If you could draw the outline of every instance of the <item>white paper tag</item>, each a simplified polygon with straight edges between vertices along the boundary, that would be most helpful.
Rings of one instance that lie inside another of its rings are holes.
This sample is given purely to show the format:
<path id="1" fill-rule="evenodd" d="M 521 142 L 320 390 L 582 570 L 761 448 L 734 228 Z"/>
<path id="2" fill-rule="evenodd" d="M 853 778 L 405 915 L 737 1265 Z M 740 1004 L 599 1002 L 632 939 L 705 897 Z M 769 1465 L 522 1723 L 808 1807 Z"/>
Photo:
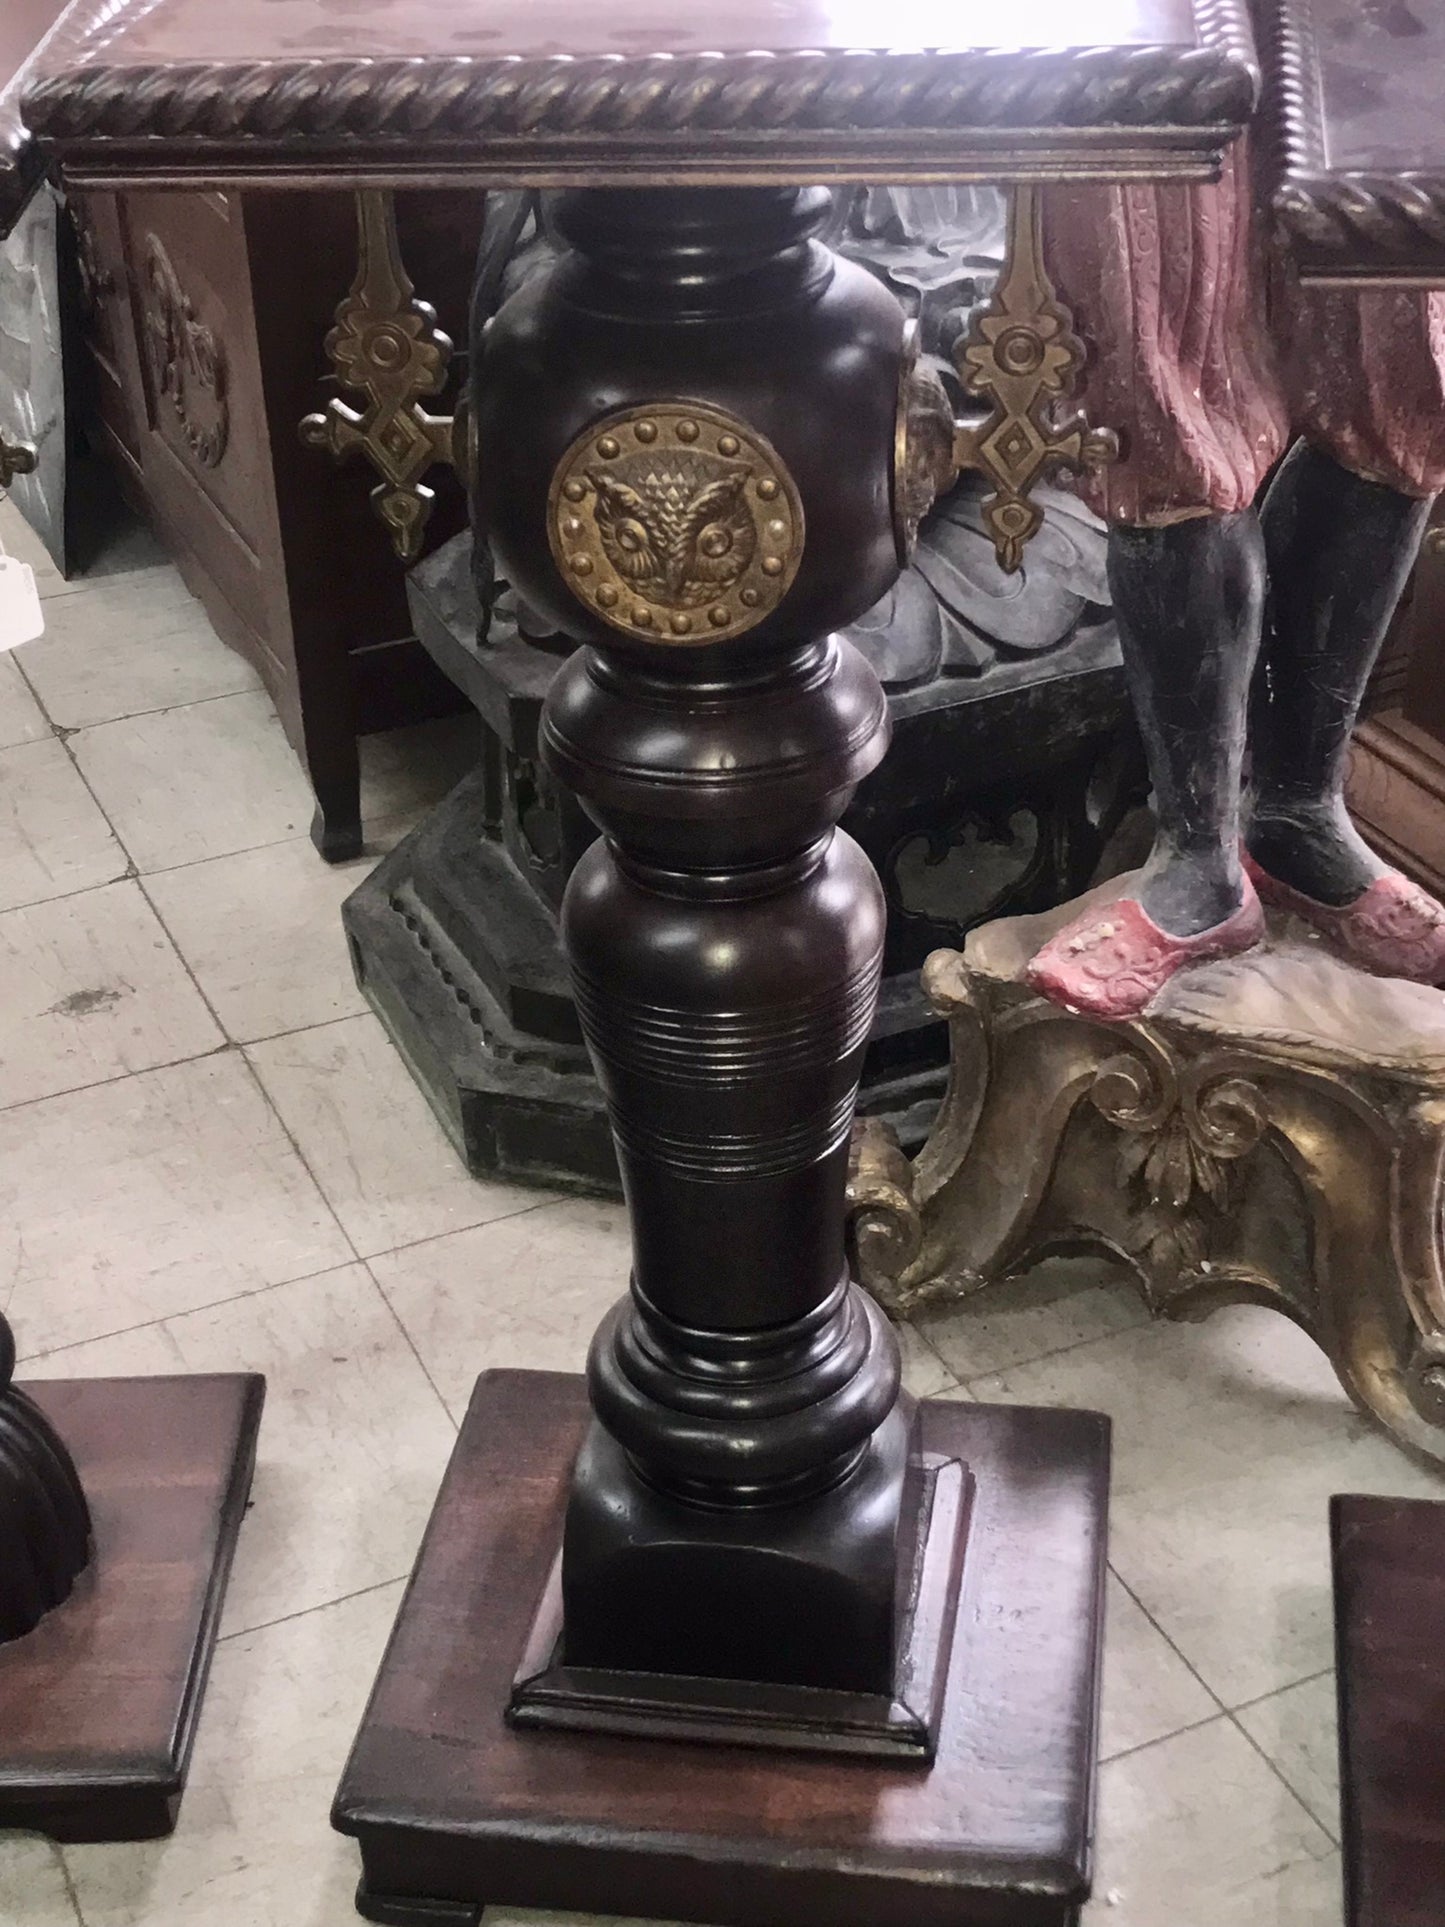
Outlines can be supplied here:
<path id="1" fill-rule="evenodd" d="M 0 551 L 0 651 L 11 649 L 40 637 L 44 629 L 44 615 L 32 566 Z"/>

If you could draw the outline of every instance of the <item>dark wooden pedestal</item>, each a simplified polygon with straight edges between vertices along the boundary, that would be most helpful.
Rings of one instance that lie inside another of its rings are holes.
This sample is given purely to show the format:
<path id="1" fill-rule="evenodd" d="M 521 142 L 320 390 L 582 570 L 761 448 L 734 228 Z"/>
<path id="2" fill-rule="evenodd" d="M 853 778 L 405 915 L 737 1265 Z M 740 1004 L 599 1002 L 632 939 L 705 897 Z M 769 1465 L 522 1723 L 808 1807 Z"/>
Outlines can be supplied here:
<path id="1" fill-rule="evenodd" d="M 26 1636 L 0 1648 L 0 1828 L 25 1828 L 68 1842 L 131 1840 L 167 1835 L 175 1825 L 235 1544 L 250 1490 L 265 1379 L 238 1375 L 40 1382 L 24 1388 L 62 1435 L 75 1461 L 93 1515 L 94 1556 L 68 1599 Z"/>
<path id="2" fill-rule="evenodd" d="M 479 1380 L 334 1808 L 334 1824 L 362 1845 L 361 1913 L 392 1927 L 471 1927 L 488 1903 L 764 1927 L 1069 1927 L 1088 1892 L 1108 1469 L 1108 1422 L 1095 1414 L 932 1402 L 922 1406 L 924 1450 L 967 1463 L 977 1485 L 937 1763 L 924 1767 L 508 1728 L 503 1715 L 560 1536 L 571 1468 L 589 1416 L 581 1377 L 506 1371 Z"/>
<path id="3" fill-rule="evenodd" d="M 1445 1703 L 1445 1503 L 1340 1495 L 1331 1502 L 1347 1927 L 1438 1927 L 1445 1918 L 1445 1753 L 1440 1742 Z"/>

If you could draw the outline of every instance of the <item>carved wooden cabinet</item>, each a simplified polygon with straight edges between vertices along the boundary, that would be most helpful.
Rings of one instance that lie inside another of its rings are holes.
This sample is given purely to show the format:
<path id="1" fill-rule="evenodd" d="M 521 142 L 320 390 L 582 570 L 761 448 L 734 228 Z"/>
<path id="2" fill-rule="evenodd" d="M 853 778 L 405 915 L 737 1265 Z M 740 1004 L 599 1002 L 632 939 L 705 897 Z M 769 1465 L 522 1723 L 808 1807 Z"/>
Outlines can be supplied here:
<path id="1" fill-rule="evenodd" d="M 313 838 L 324 855 L 337 860 L 360 850 L 357 736 L 459 707 L 459 698 L 412 637 L 399 563 L 356 471 L 340 471 L 300 443 L 297 423 L 333 391 L 324 338 L 357 270 L 357 231 L 354 198 L 345 192 L 98 192 L 71 196 L 82 316 L 84 404 L 93 436 L 118 472 L 128 497 L 151 519 L 221 636 L 256 664 L 317 795 Z M 468 289 L 481 208 L 480 195 L 453 191 L 398 195 L 398 222 L 413 268 L 446 327 L 464 340 Z M 445 540 L 465 523 L 460 489 L 443 475 L 428 535 Z"/>

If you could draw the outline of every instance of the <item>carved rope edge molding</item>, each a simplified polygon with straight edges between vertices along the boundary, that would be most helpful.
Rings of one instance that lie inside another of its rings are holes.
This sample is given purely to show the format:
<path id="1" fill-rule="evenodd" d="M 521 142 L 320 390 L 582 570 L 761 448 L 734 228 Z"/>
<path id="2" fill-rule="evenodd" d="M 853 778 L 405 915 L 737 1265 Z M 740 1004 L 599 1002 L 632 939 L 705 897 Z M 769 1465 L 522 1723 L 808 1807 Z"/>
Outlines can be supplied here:
<path id="1" fill-rule="evenodd" d="M 1408 264 L 1426 255 L 1438 261 L 1445 252 L 1445 178 L 1417 172 L 1379 173 L 1328 169 L 1318 51 L 1309 0 L 1277 0 L 1271 51 L 1273 157 L 1280 182 L 1272 198 L 1275 217 L 1287 238 L 1305 257 L 1304 265 L 1328 266 L 1328 256 L 1348 265 L 1363 252 L 1382 263 Z"/>
<path id="2" fill-rule="evenodd" d="M 1247 22 L 1238 0 L 1209 0 L 1196 9 L 1202 45 L 1013 50 L 993 48 L 926 53 L 820 52 L 423 60 L 371 59 L 107 66 L 102 59 L 41 79 L 24 97 L 25 117 L 36 134 L 59 144 L 143 137 L 242 143 L 286 139 L 332 145 L 359 138 L 458 141 L 484 136 L 564 135 L 1071 127 L 1240 128 L 1253 112 L 1260 82 Z"/>

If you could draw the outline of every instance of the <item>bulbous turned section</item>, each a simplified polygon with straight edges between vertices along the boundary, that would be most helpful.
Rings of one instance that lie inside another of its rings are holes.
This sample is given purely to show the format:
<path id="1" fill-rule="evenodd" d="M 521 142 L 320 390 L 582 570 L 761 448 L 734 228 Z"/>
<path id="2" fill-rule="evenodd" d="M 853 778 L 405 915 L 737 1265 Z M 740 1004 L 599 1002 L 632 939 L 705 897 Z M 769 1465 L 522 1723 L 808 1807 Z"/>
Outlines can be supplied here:
<path id="1" fill-rule="evenodd" d="M 88 1506 L 69 1452 L 39 1408 L 12 1384 L 16 1350 L 8 1323 L 0 1318 L 0 1643 L 21 1638 L 68 1596 L 91 1556 L 91 1524 Z"/>

